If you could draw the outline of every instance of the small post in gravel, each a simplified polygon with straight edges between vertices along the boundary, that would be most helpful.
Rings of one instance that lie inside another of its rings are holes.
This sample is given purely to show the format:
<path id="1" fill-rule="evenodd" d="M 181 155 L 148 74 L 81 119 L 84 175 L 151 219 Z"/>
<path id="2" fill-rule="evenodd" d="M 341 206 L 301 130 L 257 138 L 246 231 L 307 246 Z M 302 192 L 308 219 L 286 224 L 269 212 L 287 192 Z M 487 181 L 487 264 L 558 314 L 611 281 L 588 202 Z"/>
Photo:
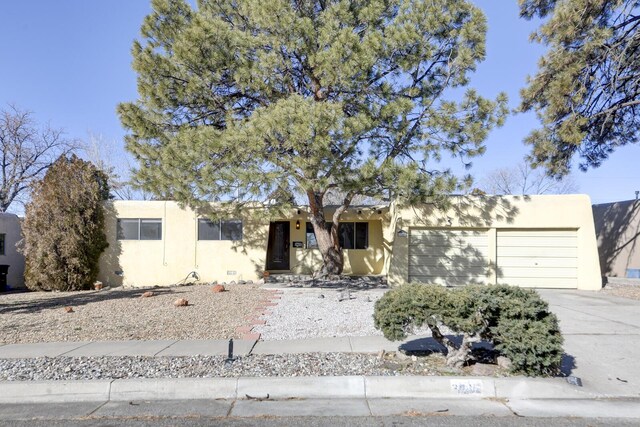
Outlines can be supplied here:
<path id="1" fill-rule="evenodd" d="M 225 365 L 229 365 L 234 361 L 233 350 L 233 339 L 231 339 L 229 340 L 228 349 L 228 356 L 226 360 L 225 361 Z"/>

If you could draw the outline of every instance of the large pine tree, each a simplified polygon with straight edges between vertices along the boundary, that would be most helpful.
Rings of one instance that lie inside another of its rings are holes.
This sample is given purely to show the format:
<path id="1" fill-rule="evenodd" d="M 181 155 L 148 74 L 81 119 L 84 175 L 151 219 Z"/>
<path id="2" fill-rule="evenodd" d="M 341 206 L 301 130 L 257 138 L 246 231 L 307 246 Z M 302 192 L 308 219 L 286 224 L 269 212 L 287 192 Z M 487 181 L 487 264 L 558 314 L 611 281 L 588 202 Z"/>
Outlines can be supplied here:
<path id="1" fill-rule="evenodd" d="M 568 174 L 573 159 L 578 156 L 581 170 L 599 166 L 617 147 L 640 142 L 640 0 L 519 0 L 523 18 L 540 17 L 546 19 L 532 38 L 548 46 L 548 51 L 539 62 L 539 69 L 522 92 L 522 111 L 537 111 L 542 127 L 531 132 L 526 141 L 532 145 L 532 159 L 535 165 L 542 165 L 555 177 Z"/>
<path id="2" fill-rule="evenodd" d="M 142 40 L 133 44 L 133 65 L 138 75 L 139 100 L 118 106 L 122 124 L 128 129 L 127 146 L 140 162 L 136 180 L 144 189 L 197 208 L 212 201 L 229 202 L 235 209 L 252 202 L 283 210 L 299 197 L 309 200 L 310 216 L 328 273 L 341 273 L 343 261 L 338 235 L 338 221 L 356 195 L 422 201 L 434 195 L 454 191 L 461 183 L 437 163 L 445 153 L 467 160 L 483 152 L 487 132 L 507 114 L 504 94 L 492 102 L 471 90 L 460 90 L 468 85 L 468 75 L 485 56 L 486 21 L 482 12 L 467 0 L 235 0 L 200 0 L 195 10 L 182 0 L 153 0 L 153 11 L 142 24 Z M 324 196 L 331 188 L 345 195 L 332 218 L 324 218 Z"/>

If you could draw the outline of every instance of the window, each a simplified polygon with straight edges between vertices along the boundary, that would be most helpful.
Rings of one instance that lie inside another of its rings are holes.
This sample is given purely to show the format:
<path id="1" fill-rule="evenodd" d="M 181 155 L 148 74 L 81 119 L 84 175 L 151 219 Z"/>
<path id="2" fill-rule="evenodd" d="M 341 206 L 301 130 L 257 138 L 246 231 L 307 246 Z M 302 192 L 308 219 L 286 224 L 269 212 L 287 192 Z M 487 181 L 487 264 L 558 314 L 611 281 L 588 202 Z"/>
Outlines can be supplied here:
<path id="1" fill-rule="evenodd" d="M 338 231 L 340 247 L 344 249 L 366 249 L 368 246 L 368 223 L 364 222 L 346 222 L 344 223 L 340 223 Z"/>
<path id="2" fill-rule="evenodd" d="M 339 224 L 338 234 L 340 247 L 344 249 L 368 249 L 368 223 L 364 222 L 345 222 Z M 306 240 L 308 249 L 314 248 L 318 248 L 317 241 L 313 227 L 311 223 L 307 221 L 306 226 Z M 328 228 L 330 228 L 332 224 L 327 224 Z"/>
<path id="3" fill-rule="evenodd" d="M 242 231 L 243 225 L 241 220 L 228 220 L 212 221 L 208 219 L 198 219 L 198 240 L 229 240 L 233 241 L 242 240 Z"/>
<path id="4" fill-rule="evenodd" d="M 319 248 L 318 247 L 317 240 L 315 234 L 313 227 L 313 226 L 310 222 L 306 222 L 306 245 L 307 249 Z"/>
<path id="5" fill-rule="evenodd" d="M 5 255 L 5 234 L 0 234 L 0 255 Z"/>
<path id="6" fill-rule="evenodd" d="M 146 219 L 136 218 L 134 219 L 117 219 L 117 240 L 162 240 L 162 219 Z"/>

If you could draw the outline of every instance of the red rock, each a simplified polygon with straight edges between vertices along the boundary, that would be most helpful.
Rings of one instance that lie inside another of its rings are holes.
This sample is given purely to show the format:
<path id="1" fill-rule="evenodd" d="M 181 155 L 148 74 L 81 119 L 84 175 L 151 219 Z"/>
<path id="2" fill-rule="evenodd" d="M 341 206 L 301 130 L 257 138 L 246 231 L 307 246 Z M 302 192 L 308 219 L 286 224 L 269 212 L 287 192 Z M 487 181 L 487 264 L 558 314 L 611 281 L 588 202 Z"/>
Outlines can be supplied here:
<path id="1" fill-rule="evenodd" d="M 141 296 L 142 298 L 146 298 L 150 297 L 155 296 L 154 292 L 150 291 L 146 291 L 148 292 L 144 292 Z"/>
<path id="2" fill-rule="evenodd" d="M 65 307 L 64 306 L 64 310 L 66 313 L 70 313 L 74 312 L 73 308 L 69 306 Z"/>
<path id="3" fill-rule="evenodd" d="M 216 285 L 212 287 L 212 292 L 216 293 L 223 292 L 225 291 L 225 287 L 222 285 Z"/>
<path id="4" fill-rule="evenodd" d="M 179 298 L 181 299 L 177 299 L 174 303 L 174 306 L 179 307 L 184 306 L 188 306 L 189 304 L 188 300 L 187 300 L 183 298 Z"/>

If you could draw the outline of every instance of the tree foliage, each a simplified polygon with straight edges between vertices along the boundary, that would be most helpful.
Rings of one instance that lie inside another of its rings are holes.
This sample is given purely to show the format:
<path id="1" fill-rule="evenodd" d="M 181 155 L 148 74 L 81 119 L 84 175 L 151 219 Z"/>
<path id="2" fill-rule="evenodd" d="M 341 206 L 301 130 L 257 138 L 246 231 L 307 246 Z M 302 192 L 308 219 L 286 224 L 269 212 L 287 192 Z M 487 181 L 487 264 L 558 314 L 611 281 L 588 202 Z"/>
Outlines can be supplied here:
<path id="1" fill-rule="evenodd" d="M 548 19 L 532 37 L 550 48 L 541 60 L 537 74 L 529 79 L 528 87 L 522 91 L 521 110 L 536 110 L 543 126 L 528 135 L 527 142 L 533 146 L 531 157 L 536 164 L 544 165 L 552 175 L 565 175 L 570 170 L 572 157 L 578 155 L 581 169 L 599 166 L 617 147 L 638 142 L 640 125 L 640 15 L 640 0 L 520 0 L 521 16 L 529 19 L 535 16 Z"/>
<path id="2" fill-rule="evenodd" d="M 63 131 L 50 126 L 37 124 L 32 113 L 11 105 L 0 111 L 0 212 L 6 212 L 15 201 L 25 202 L 23 197 L 27 194 L 32 183 L 42 178 L 45 172 L 59 156 L 69 154 L 79 147 L 79 142 L 64 137 Z"/>
<path id="3" fill-rule="evenodd" d="M 446 153 L 466 159 L 483 153 L 488 130 L 502 121 L 507 109 L 504 94 L 492 102 L 468 88 L 468 75 L 485 56 L 486 21 L 482 12 L 468 1 L 454 0 L 417 1 L 411 0 L 277 0 L 199 1 L 197 11 L 182 0 L 153 0 L 153 11 L 142 24 L 142 40 L 133 44 L 133 66 L 138 74 L 138 101 L 118 106 L 122 124 L 128 129 L 127 146 L 141 163 L 135 179 L 145 189 L 195 207 L 214 201 L 232 202 L 235 207 L 257 202 L 284 209 L 300 194 L 308 200 L 310 216 L 328 272 L 338 273 L 342 270 L 342 254 L 337 233 L 339 219 L 356 195 L 371 197 L 389 196 L 411 201 L 423 200 L 436 193 L 453 191 L 460 184 L 451 173 L 434 165 Z M 345 195 L 332 218 L 324 218 L 324 196 L 332 188 Z M 457 89 L 451 100 L 444 95 Z"/>
<path id="4" fill-rule="evenodd" d="M 28 288 L 34 290 L 53 290 L 66 291 L 88 289 L 97 278 L 99 257 L 108 245 L 104 231 L 104 210 L 102 202 L 109 198 L 108 177 L 92 164 L 73 155 L 69 158 L 65 156 L 60 157 L 49 169 L 43 179 L 34 185 L 32 200 L 27 204 L 25 218 L 22 229 L 24 238 L 20 247 L 26 258 L 25 283 Z"/>
<path id="5" fill-rule="evenodd" d="M 437 285 L 410 284 L 399 287 L 385 294 L 375 305 L 374 319 L 375 327 L 381 330 L 387 339 L 402 340 L 417 327 L 428 326 L 432 333 L 432 337 L 446 349 L 447 365 L 460 368 L 472 361 L 472 344 L 482 341 L 490 341 L 498 352 L 512 360 L 512 371 L 529 375 L 552 375 L 558 373 L 563 353 L 562 345 L 563 341 L 556 316 L 549 312 L 548 305 L 535 291 L 504 285 L 493 285 L 487 286 L 473 285 L 450 289 Z M 446 336 L 441 332 L 443 326 L 462 336 L 461 343 Z"/>
<path id="6" fill-rule="evenodd" d="M 568 175 L 558 179 L 551 177 L 542 169 L 533 169 L 526 163 L 523 162 L 513 167 L 504 167 L 491 172 L 480 181 L 479 189 L 485 194 L 500 195 L 511 195 L 562 194 L 571 194 L 578 192 L 578 185 L 572 175 Z"/>

